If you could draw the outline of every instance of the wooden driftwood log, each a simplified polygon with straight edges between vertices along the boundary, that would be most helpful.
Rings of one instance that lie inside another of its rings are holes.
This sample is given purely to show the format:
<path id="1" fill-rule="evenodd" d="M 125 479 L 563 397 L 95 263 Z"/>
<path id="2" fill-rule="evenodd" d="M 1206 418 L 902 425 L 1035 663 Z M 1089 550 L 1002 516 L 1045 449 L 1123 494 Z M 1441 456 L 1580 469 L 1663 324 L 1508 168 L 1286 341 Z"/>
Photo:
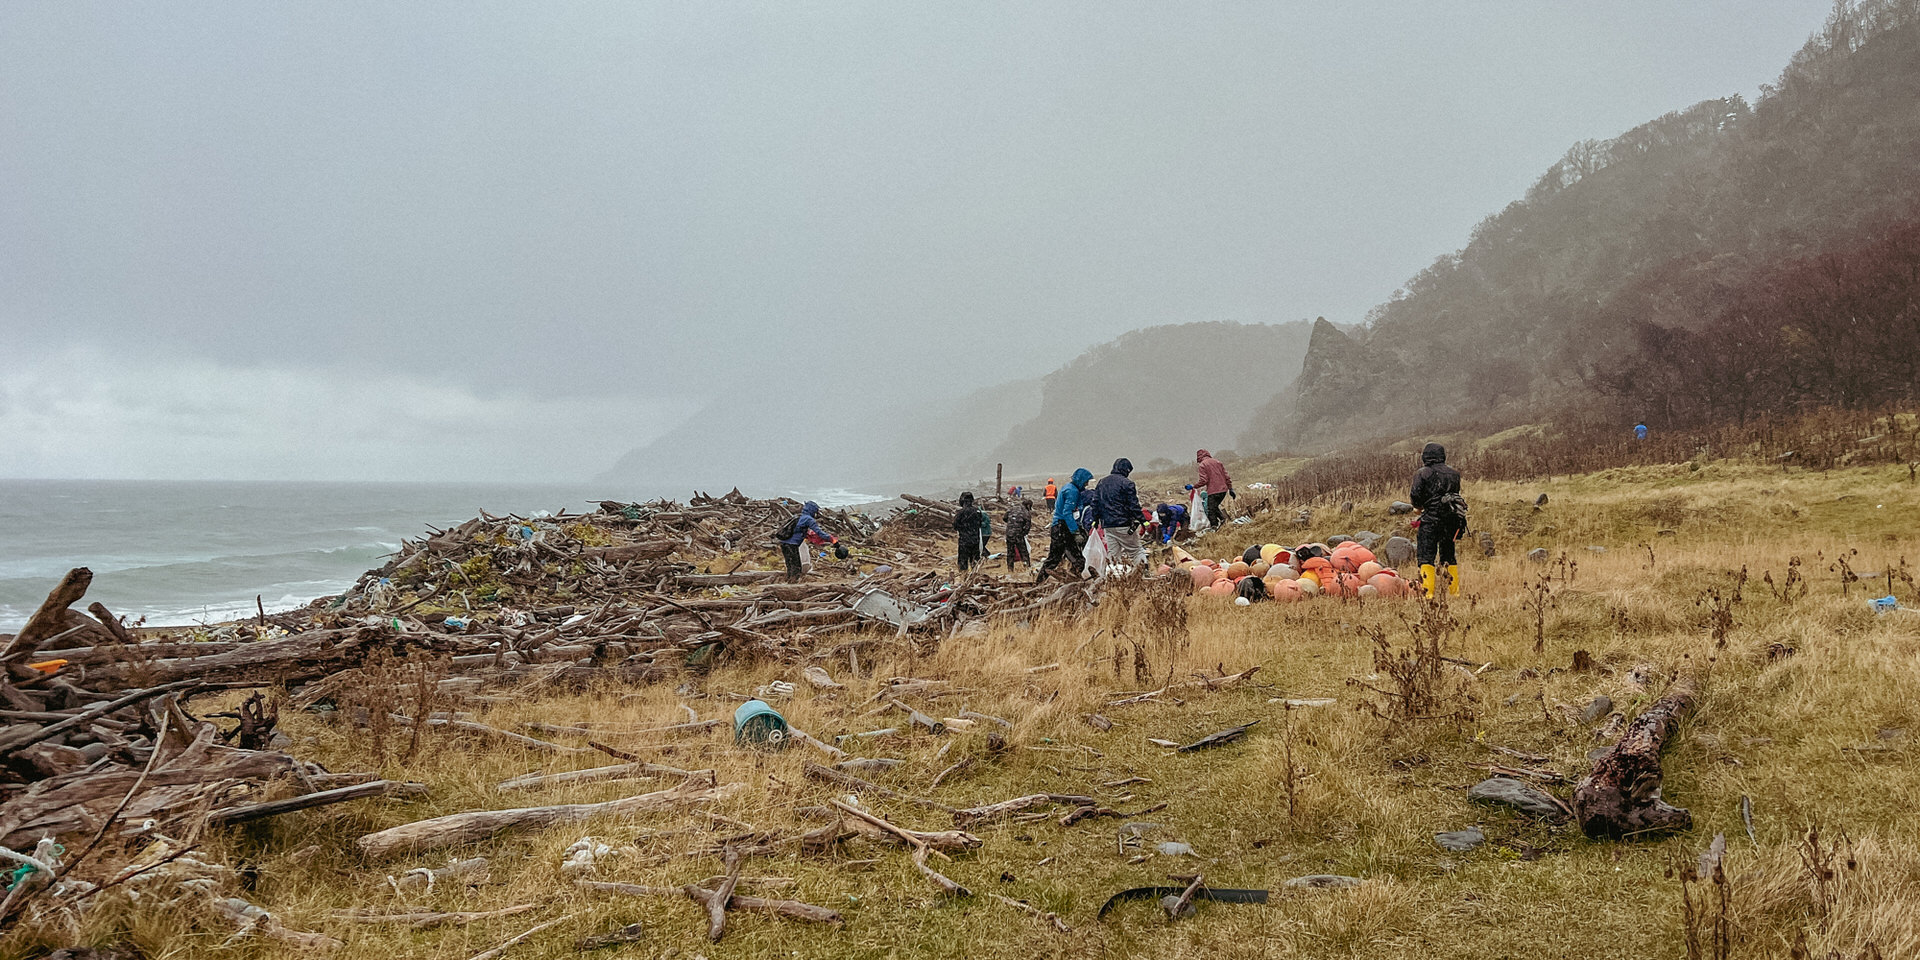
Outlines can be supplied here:
<path id="1" fill-rule="evenodd" d="M 233 807 L 208 813 L 208 824 L 218 826 L 236 824 L 306 809 L 370 797 L 417 796 L 427 793 L 427 786 L 421 783 L 381 780 L 335 788 L 280 800 Z"/>
<path id="2" fill-rule="evenodd" d="M 0 663 L 22 663 L 30 659 L 42 644 L 69 629 L 66 617 L 69 607 L 83 597 L 92 580 L 92 572 L 86 566 L 70 570 L 31 617 L 27 623 L 0 654 Z"/>
<path id="3" fill-rule="evenodd" d="M 480 840 L 506 831 L 575 823 L 602 816 L 619 816 L 664 810 L 721 799 L 739 790 L 742 784 L 713 786 L 690 780 L 669 789 L 598 803 L 576 804 L 465 812 L 406 824 L 360 837 L 355 844 L 368 857 L 383 857 L 402 852 L 425 850 Z"/>
<path id="4" fill-rule="evenodd" d="M 323 677 L 358 664 L 371 644 L 390 637 L 382 631 L 359 627 L 333 630 L 315 630 L 282 639 L 245 644 L 217 654 L 140 662 L 128 660 L 91 669 L 86 680 L 90 688 L 103 691 L 123 688 L 138 683 L 151 684 L 193 678 L 213 683 L 240 681 L 299 681 Z"/>
<path id="5" fill-rule="evenodd" d="M 1595 762 L 1590 773 L 1575 788 L 1571 805 L 1584 833 L 1591 838 L 1616 838 L 1665 830 L 1683 830 L 1692 826 L 1690 811 L 1667 804 L 1660 795 L 1662 781 L 1661 752 L 1684 716 L 1695 704 L 1700 682 L 1696 675 L 1683 675 L 1675 679 L 1662 696 L 1631 722 L 1615 746 Z"/>

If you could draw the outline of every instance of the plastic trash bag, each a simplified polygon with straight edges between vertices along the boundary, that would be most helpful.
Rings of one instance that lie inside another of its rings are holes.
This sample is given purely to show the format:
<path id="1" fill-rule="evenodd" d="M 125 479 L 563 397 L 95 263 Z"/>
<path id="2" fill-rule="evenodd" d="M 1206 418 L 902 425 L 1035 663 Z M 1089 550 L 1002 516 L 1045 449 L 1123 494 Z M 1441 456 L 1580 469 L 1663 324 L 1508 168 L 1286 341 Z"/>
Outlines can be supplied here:
<path id="1" fill-rule="evenodd" d="M 1203 490 L 1196 487 L 1192 493 L 1188 513 L 1188 521 L 1190 529 L 1197 534 L 1210 529 L 1211 524 L 1206 512 L 1206 495 Z"/>
<path id="2" fill-rule="evenodd" d="M 1090 532 L 1083 554 L 1087 569 L 1093 573 L 1096 578 L 1105 575 L 1109 556 L 1103 530 L 1095 529 Z"/>

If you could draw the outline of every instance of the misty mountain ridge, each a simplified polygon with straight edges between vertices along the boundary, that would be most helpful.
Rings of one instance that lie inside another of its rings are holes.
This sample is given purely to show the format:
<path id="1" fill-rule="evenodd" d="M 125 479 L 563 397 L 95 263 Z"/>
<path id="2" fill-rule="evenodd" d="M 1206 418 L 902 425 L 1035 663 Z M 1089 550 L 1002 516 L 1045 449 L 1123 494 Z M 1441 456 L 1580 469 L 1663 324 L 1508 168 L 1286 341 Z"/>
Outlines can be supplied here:
<path id="1" fill-rule="evenodd" d="M 1914 367 L 1920 339 L 1911 303 L 1911 224 L 1920 211 L 1920 1 L 1870 0 L 1841 5 L 1751 108 L 1741 97 L 1709 100 L 1651 121 L 1611 140 L 1579 142 L 1519 199 L 1477 225 L 1464 248 L 1436 260 L 1351 332 L 1317 324 L 1295 389 L 1269 403 L 1240 441 L 1240 450 L 1320 448 L 1452 422 L 1492 425 L 1538 420 L 1543 410 L 1676 423 L 1808 403 L 1850 405 L 1913 398 L 1912 378 L 1886 377 L 1875 391 L 1825 388 L 1849 368 Z M 1747 389 L 1763 373 L 1770 379 L 1753 404 L 1732 409 L 1715 397 L 1724 388 Z M 1870 305 L 1848 290 L 1906 289 Z M 1807 293 L 1823 285 L 1838 289 L 1816 304 Z"/>
<path id="2" fill-rule="evenodd" d="M 1093 347 L 1045 377 L 999 383 L 950 400 L 879 403 L 838 386 L 813 389 L 799 384 L 769 412 L 762 401 L 717 400 L 666 434 L 624 455 L 595 481 L 635 489 L 646 495 L 677 495 L 687 490 L 745 489 L 785 493 L 801 488 L 838 487 L 890 492 L 897 486 L 975 482 L 1003 463 L 1009 475 L 1035 475 L 1083 466 L 1103 472 L 1115 457 L 1127 456 L 1142 464 L 1159 457 L 1188 460 L 1196 447 L 1226 447 L 1253 422 L 1257 401 L 1196 421 L 1187 400 L 1228 384 L 1237 394 L 1264 398 L 1289 389 L 1306 353 L 1311 326 L 1304 320 L 1285 323 L 1200 322 L 1144 328 Z"/>

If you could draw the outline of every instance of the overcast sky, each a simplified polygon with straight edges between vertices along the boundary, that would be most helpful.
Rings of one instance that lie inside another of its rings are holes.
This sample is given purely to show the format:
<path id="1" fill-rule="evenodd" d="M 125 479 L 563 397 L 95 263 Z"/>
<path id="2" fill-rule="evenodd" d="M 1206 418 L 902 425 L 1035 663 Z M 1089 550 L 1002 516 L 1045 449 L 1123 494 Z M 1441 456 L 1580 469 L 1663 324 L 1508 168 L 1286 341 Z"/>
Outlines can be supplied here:
<path id="1" fill-rule="evenodd" d="M 1607 136 L 1708 97 L 1756 93 L 1823 18 L 1827 0 L 1375 3 L 392 3 L 149 3 L 8 0 L 0 20 L 0 476 L 564 479 L 589 476 L 711 398 L 736 397 L 743 416 L 780 416 L 782 396 L 814 384 L 935 396 L 1043 372 L 1126 330 L 1171 321 L 1327 318 L 1352 322 L 1523 190 L 1575 140 Z"/>

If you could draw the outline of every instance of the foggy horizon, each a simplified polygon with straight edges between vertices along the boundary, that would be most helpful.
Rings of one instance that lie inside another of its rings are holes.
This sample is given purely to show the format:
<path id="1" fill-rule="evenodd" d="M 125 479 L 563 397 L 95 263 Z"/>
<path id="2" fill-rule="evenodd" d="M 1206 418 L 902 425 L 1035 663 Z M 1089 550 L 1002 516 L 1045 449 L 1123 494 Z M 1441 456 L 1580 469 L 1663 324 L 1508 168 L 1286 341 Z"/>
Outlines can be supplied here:
<path id="1" fill-rule="evenodd" d="M 791 415 L 795 390 L 851 418 L 886 415 L 871 397 L 937 399 L 1052 370 L 1092 346 L 1139 327 L 1196 321 L 1353 323 L 1520 194 L 1576 141 L 1607 137 L 1710 97 L 1757 94 L 1822 20 L 1828 3 L 1615 4 L 1605 9 L 1392 4 L 1364 10 L 1009 5 L 952 11 L 857 4 L 805 10 L 774 6 L 333 5 L 323 9 L 15 3 L 0 9 L 0 321 L 9 364 L 0 388 L 0 478 L 422 480 L 518 483 L 581 483 L 712 402 L 754 417 Z"/>

